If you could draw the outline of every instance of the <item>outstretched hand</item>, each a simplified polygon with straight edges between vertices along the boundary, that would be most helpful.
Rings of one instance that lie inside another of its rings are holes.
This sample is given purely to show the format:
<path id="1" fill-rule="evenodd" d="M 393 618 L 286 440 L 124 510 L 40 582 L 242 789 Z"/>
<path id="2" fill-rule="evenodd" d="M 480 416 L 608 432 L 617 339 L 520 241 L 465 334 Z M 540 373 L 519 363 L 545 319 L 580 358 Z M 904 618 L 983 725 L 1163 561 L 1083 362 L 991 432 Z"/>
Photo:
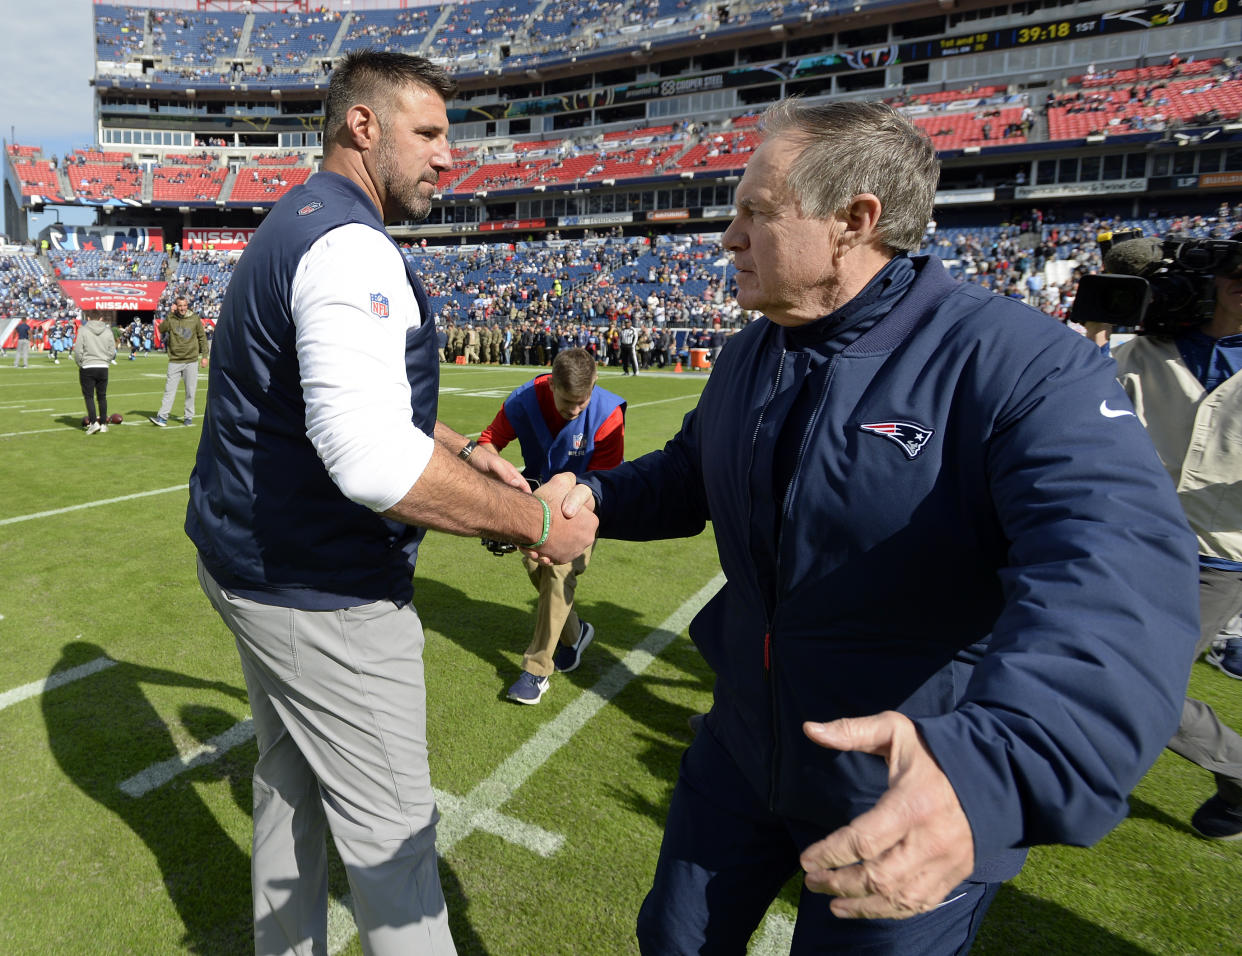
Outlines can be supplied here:
<path id="1" fill-rule="evenodd" d="M 844 751 L 854 751 L 884 756 L 889 768 L 889 787 L 874 807 L 803 851 L 801 861 L 808 890 L 835 895 L 831 911 L 840 918 L 906 918 L 935 908 L 974 869 L 974 844 L 970 825 L 953 788 L 911 720 L 900 713 L 890 711 L 867 717 L 843 719 L 827 723 L 804 722 L 804 733 L 819 746 Z"/>
<path id="2" fill-rule="evenodd" d="M 575 475 L 568 473 L 562 473 L 554 476 L 535 491 L 536 495 L 548 502 L 551 512 L 551 522 L 548 537 L 541 547 L 523 552 L 547 564 L 566 564 L 580 555 L 594 542 L 598 524 L 592 510 L 575 510 L 573 516 L 564 515 L 564 498 L 577 487 Z"/>
<path id="3" fill-rule="evenodd" d="M 467 462 L 482 473 L 520 490 L 529 491 L 529 485 L 517 467 L 499 454 L 488 444 L 479 444 Z"/>

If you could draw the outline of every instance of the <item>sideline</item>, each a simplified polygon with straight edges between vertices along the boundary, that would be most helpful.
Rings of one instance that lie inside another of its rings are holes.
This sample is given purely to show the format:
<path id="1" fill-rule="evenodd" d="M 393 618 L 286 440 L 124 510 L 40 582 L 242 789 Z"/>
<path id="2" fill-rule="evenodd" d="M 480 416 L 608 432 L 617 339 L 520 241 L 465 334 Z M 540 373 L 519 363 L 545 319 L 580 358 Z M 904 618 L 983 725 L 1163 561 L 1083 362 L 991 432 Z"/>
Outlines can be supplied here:
<path id="1" fill-rule="evenodd" d="M 0 526 L 10 525 L 40 518 L 54 516 L 91 508 L 178 491 L 188 490 L 188 483 L 170 487 L 89 502 L 31 514 L 0 519 Z"/>

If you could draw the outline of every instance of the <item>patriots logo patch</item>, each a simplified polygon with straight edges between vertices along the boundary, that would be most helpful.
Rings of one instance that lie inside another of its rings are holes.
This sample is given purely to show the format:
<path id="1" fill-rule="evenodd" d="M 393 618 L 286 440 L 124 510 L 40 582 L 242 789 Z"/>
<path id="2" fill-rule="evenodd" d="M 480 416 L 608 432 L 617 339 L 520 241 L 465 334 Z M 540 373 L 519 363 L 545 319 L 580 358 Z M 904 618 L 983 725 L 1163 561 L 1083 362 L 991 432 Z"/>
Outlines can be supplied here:
<path id="1" fill-rule="evenodd" d="M 859 426 L 861 430 L 886 437 L 900 446 L 908 459 L 912 460 L 918 456 L 934 434 L 934 430 L 914 423 L 902 421 L 890 421 L 888 422 L 864 423 Z"/>
<path id="2" fill-rule="evenodd" d="M 389 299 L 380 293 L 372 293 L 370 296 L 372 313 L 378 317 L 385 318 L 389 316 Z"/>
<path id="3" fill-rule="evenodd" d="M 317 200 L 314 200 L 306 204 L 297 210 L 296 215 L 299 216 L 305 216 L 313 213 L 324 207 L 323 203 Z"/>

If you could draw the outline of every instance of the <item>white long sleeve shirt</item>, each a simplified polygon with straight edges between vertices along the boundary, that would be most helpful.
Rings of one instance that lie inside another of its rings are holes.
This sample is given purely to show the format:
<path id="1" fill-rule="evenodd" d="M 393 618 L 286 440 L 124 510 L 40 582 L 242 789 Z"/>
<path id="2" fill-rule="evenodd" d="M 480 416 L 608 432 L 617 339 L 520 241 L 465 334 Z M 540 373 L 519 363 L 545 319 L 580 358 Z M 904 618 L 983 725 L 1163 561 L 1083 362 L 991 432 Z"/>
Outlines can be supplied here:
<path id="1" fill-rule="evenodd" d="M 398 249 L 380 232 L 364 224 L 346 224 L 325 234 L 304 254 L 293 280 L 291 303 L 306 414 L 307 435 L 334 482 L 345 496 L 379 513 L 399 503 L 420 476 L 432 456 L 434 438 L 414 426 L 411 419 L 411 391 L 405 364 L 406 335 L 423 321 Z"/>

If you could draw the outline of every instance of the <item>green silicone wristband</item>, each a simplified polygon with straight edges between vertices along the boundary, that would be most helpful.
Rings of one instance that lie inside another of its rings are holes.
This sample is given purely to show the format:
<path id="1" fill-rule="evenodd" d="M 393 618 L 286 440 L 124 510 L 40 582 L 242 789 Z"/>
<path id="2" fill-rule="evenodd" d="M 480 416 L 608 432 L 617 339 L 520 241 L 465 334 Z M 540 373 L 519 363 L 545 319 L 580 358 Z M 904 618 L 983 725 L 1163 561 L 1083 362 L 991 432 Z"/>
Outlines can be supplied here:
<path id="1" fill-rule="evenodd" d="M 546 542 L 549 535 L 551 523 L 551 510 L 549 505 L 545 499 L 538 498 L 543 508 L 543 527 L 541 536 L 536 542 L 522 545 L 522 547 L 533 550 L 543 546 Z"/>

